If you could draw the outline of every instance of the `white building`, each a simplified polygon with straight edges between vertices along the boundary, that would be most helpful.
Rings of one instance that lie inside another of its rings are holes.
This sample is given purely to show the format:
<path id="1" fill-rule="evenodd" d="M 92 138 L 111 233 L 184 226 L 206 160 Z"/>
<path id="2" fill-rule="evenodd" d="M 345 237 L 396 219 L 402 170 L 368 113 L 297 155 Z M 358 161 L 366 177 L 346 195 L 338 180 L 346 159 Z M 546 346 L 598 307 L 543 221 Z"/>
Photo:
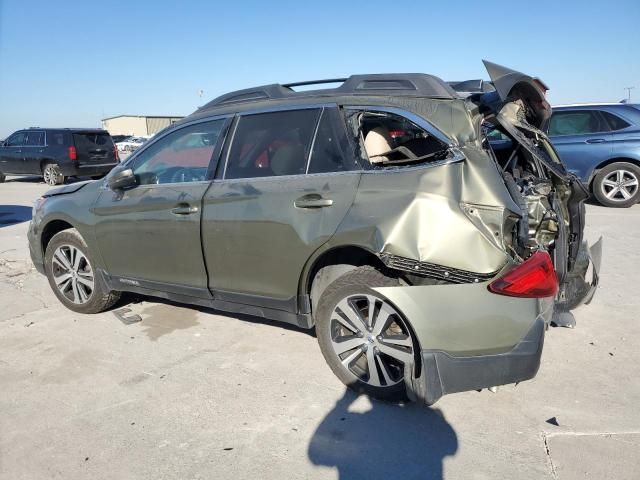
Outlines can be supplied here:
<path id="1" fill-rule="evenodd" d="M 119 115 L 102 119 L 102 127 L 112 135 L 150 136 L 170 125 L 184 118 L 180 116 L 152 116 L 130 115 Z"/>

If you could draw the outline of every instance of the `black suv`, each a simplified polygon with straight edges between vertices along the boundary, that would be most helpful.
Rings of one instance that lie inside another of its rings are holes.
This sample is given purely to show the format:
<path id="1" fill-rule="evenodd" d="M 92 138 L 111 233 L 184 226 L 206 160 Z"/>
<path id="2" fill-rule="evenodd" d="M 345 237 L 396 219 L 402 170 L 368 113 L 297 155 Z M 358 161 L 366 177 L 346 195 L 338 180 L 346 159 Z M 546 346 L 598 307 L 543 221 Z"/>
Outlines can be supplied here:
<path id="1" fill-rule="evenodd" d="M 117 150 L 109 133 L 101 129 L 52 129 L 30 128 L 15 132 L 0 145 L 0 183 L 4 181 L 6 174 L 42 175 L 46 183 L 52 185 L 62 184 L 67 176 L 90 176 L 96 178 L 102 177 L 112 169 L 119 161 Z"/>

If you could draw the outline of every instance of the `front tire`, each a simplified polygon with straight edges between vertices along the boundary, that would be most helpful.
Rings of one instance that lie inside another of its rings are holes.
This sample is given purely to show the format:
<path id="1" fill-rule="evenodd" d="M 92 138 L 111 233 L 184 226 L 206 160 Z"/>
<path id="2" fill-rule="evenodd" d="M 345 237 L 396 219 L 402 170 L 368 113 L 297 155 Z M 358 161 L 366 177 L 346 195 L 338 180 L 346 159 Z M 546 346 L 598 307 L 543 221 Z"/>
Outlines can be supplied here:
<path id="1" fill-rule="evenodd" d="M 99 313 L 113 306 L 120 297 L 120 292 L 115 292 L 108 289 L 101 276 L 94 270 L 86 243 L 77 230 L 73 229 L 68 229 L 55 234 L 47 246 L 45 256 L 45 266 L 47 278 L 52 289 L 60 301 L 70 310 L 81 313 Z"/>
<path id="2" fill-rule="evenodd" d="M 45 183 L 52 186 L 61 185 L 64 181 L 64 177 L 61 172 L 58 165 L 53 163 L 49 163 L 44 166 L 43 171 L 43 176 Z"/>
<path id="3" fill-rule="evenodd" d="M 593 193 L 596 198 L 602 205 L 607 207 L 622 208 L 630 207 L 640 200 L 640 169 L 631 163 L 623 162 L 616 162 L 602 168 L 595 177 L 593 183 Z"/>
<path id="4" fill-rule="evenodd" d="M 405 368 L 414 368 L 416 344 L 411 330 L 400 312 L 372 287 L 382 287 L 399 286 L 398 281 L 385 275 L 372 267 L 360 267 L 341 276 L 328 286 L 320 298 L 315 316 L 318 342 L 325 359 L 334 373 L 346 386 L 359 393 L 364 393 L 382 400 L 396 402 L 407 399 L 404 377 Z"/>

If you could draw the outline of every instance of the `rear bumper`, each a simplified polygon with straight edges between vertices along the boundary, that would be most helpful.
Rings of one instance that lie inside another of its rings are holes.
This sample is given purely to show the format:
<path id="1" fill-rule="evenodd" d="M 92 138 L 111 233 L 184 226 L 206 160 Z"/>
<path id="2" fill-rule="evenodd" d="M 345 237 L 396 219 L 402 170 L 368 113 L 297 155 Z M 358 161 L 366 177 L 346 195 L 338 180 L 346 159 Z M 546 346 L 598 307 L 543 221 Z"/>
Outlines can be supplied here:
<path id="1" fill-rule="evenodd" d="M 85 165 L 71 164 L 61 165 L 60 167 L 62 175 L 67 176 L 93 176 L 106 174 L 111 171 L 114 167 L 118 165 L 118 162 L 114 163 L 108 163 L 93 165 Z"/>
<path id="2" fill-rule="evenodd" d="M 545 323 L 543 319 L 539 318 L 525 337 L 510 351 L 502 354 L 465 357 L 456 357 L 443 352 L 437 352 L 425 350 L 421 351 L 422 366 L 421 375 L 412 381 L 413 395 L 428 405 L 435 403 L 441 396 L 452 393 L 474 390 L 496 386 L 521 382 L 533 378 L 539 369 L 545 334 Z"/>
<path id="3" fill-rule="evenodd" d="M 533 378 L 538 371 L 546 327 L 551 320 L 554 308 L 554 298 L 536 299 L 508 297 L 492 293 L 487 289 L 488 282 L 470 284 L 385 287 L 375 289 L 389 300 L 403 315 L 413 329 L 421 351 L 410 369 L 405 368 L 405 381 L 408 395 L 416 401 L 432 404 L 443 395 L 519 382 Z"/>

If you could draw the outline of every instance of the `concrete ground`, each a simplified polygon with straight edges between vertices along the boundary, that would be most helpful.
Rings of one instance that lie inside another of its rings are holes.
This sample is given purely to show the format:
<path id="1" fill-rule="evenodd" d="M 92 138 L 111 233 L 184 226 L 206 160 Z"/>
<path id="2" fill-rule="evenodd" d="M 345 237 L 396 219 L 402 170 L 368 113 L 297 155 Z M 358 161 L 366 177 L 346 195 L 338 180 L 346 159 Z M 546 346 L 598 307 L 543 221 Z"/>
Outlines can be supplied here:
<path id="1" fill-rule="evenodd" d="M 248 479 L 441 479 L 640 479 L 640 335 L 638 286 L 640 282 L 640 206 L 619 210 L 588 205 L 587 238 L 605 237 L 601 286 L 592 304 L 576 310 L 577 329 L 551 329 L 547 335 L 541 369 L 535 380 L 501 388 L 497 393 L 474 392 L 445 396 L 431 409 L 416 405 L 392 406 L 349 394 L 327 367 L 312 334 L 249 317 L 235 318 L 210 311 L 173 305 L 148 298 L 126 306 L 131 312 L 116 311 L 90 316 L 72 313 L 57 302 L 44 277 L 35 272 L 28 257 L 26 234 L 32 201 L 49 188 L 35 179 L 11 179 L 0 187 L 0 479 Z M 128 324 L 135 314 L 143 321 Z"/>

